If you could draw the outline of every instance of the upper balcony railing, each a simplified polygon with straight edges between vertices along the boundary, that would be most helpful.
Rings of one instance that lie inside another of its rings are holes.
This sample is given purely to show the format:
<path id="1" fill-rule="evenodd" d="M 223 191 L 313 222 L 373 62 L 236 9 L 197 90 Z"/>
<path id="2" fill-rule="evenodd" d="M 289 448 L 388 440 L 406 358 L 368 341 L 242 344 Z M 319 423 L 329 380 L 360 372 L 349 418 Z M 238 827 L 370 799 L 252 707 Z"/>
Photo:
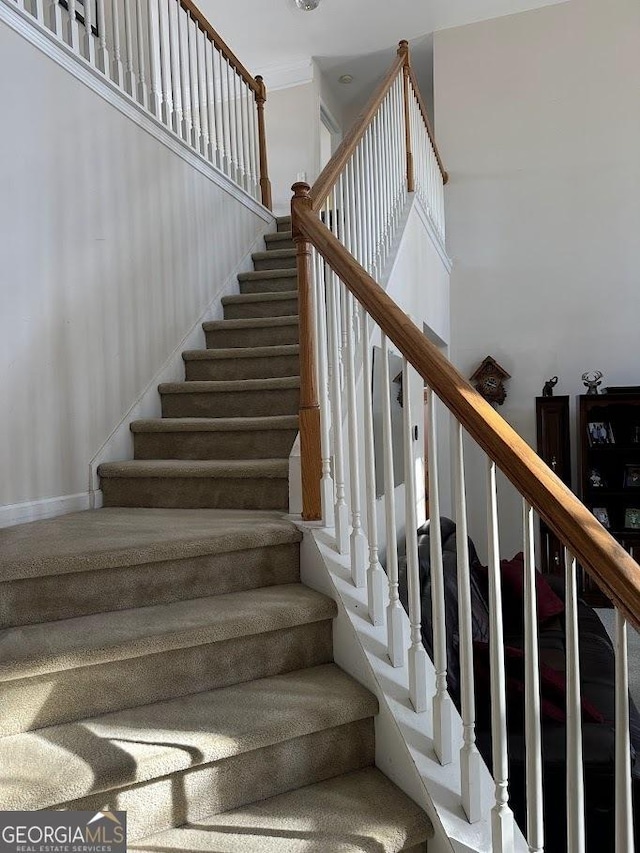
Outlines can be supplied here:
<path id="1" fill-rule="evenodd" d="M 431 708 L 433 747 L 440 764 L 460 763 L 460 803 L 470 823 L 483 818 L 490 822 L 494 853 L 512 853 L 518 834 L 509 800 L 509 742 L 496 471 L 501 470 L 521 495 L 523 556 L 524 740 L 526 747 L 526 836 L 530 851 L 544 850 L 544 792 L 534 511 L 565 545 L 564 629 L 566 688 L 566 850 L 583 853 L 586 843 L 577 578 L 578 562 L 616 607 L 615 719 L 602 724 L 615 762 L 615 823 L 607 849 L 630 853 L 633 843 L 626 621 L 640 628 L 640 567 L 557 476 L 425 336 L 379 285 L 409 192 L 415 192 L 426 208 L 438 235 L 444 236 L 443 187 L 447 179 L 411 68 L 406 42 L 401 43 L 398 57 L 354 127 L 311 189 L 305 183 L 293 185 L 292 226 L 297 248 L 300 327 L 301 400 L 300 409 L 303 515 L 335 528 L 336 551 L 349 555 L 353 585 L 366 589 L 371 623 L 386 626 L 389 665 L 408 668 L 409 699 L 417 714 Z M 430 517 L 440 518 L 437 423 L 439 408 L 449 412 L 453 430 L 453 497 L 456 515 L 460 706 L 463 728 L 462 748 L 455 743 L 451 701 L 448 692 L 448 626 L 440 524 L 430 525 L 430 579 L 420 577 L 416 531 L 416 490 L 411 389 L 416 374 L 426 386 Z M 492 771 L 496 789 L 491 813 L 483 811 L 480 756 L 476 744 L 476 699 L 463 440 L 464 436 L 484 456 L 486 477 Z M 408 591 L 409 641 L 405 644 L 400 602 L 394 488 L 394 441 L 391 424 L 388 358 L 391 344 L 403 358 L 403 438 Z M 382 404 L 386 574 L 379 563 L 371 384 L 371 344 L 374 334 L 380 337 L 382 353 Z M 422 633 L 425 623 L 431 628 L 436 692 L 428 696 L 429 674 Z M 431 613 L 423 613 L 421 589 L 429 582 Z M 414 281 L 415 288 L 429 287 L 429 281 Z"/>
<path id="2" fill-rule="evenodd" d="M 0 0 L 19 9 L 36 25 L 40 25 L 69 47 L 76 56 L 98 70 L 117 87 L 176 134 L 195 151 L 265 206 L 271 209 L 271 190 L 268 175 L 264 115 L 266 92 L 262 77 L 252 77 L 191 0 Z"/>

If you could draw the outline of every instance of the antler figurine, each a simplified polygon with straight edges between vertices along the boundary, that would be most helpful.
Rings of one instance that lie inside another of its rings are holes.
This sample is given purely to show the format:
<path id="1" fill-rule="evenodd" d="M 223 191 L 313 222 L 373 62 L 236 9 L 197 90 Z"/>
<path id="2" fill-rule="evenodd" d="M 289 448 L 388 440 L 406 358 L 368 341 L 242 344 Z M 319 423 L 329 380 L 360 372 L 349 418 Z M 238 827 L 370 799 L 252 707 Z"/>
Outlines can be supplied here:
<path id="1" fill-rule="evenodd" d="M 601 380 L 604 374 L 600 371 L 596 371 L 594 372 L 585 372 L 582 376 L 583 383 L 587 388 L 587 395 L 598 395 L 598 388 L 601 384 Z"/>

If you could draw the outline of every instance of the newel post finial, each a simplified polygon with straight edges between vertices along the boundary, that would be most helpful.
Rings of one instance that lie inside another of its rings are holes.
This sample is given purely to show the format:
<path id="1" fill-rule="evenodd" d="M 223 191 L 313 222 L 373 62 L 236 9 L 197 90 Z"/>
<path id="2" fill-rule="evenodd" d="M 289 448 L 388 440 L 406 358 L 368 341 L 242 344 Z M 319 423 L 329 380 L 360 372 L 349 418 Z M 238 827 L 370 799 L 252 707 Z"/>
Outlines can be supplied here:
<path id="1" fill-rule="evenodd" d="M 302 516 L 304 520 L 320 520 L 322 516 L 321 482 L 322 474 L 321 433 L 320 411 L 318 397 L 315 334 L 316 325 L 313 310 L 313 270 L 311 252 L 311 244 L 302 230 L 299 215 L 305 209 L 311 212 L 312 206 L 309 184 L 297 181 L 292 187 L 294 195 L 291 202 L 292 235 L 296 245 L 296 260 L 298 284 L 300 389 L 299 420 L 301 478 L 302 482 Z"/>
<path id="2" fill-rule="evenodd" d="M 404 56 L 405 60 L 405 64 L 409 64 L 410 59 L 409 42 L 405 39 L 400 40 L 397 52 L 399 56 Z"/>
<path id="3" fill-rule="evenodd" d="M 256 87 L 255 90 L 255 97 L 257 110 L 258 126 L 258 138 L 261 198 L 264 206 L 271 210 L 272 208 L 272 196 L 270 180 L 268 176 L 267 153 L 266 134 L 264 112 L 264 105 L 266 101 L 266 88 L 262 76 L 258 75 L 255 78 Z"/>

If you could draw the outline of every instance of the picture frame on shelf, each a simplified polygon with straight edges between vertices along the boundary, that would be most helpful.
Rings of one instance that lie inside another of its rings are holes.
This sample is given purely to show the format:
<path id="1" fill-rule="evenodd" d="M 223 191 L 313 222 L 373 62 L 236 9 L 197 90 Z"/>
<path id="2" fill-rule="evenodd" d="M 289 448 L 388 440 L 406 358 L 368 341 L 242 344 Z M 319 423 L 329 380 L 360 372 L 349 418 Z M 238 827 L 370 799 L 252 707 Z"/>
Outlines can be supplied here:
<path id="1" fill-rule="evenodd" d="M 593 507 L 592 512 L 596 519 L 601 523 L 604 528 L 610 529 L 610 521 L 608 509 L 605 507 Z"/>
<path id="2" fill-rule="evenodd" d="M 640 508 L 633 508 L 629 507 L 625 509 L 624 523 L 625 529 L 632 530 L 640 530 Z"/>
<path id="3" fill-rule="evenodd" d="M 625 488 L 640 488 L 640 465 L 634 464 L 626 464 L 624 471 L 624 480 L 623 484 Z"/>
<path id="4" fill-rule="evenodd" d="M 594 421 L 587 424 L 589 444 L 591 446 L 615 444 L 615 439 L 610 422 L 600 421 Z"/>
<path id="5" fill-rule="evenodd" d="M 595 467 L 591 467 L 589 471 L 588 479 L 590 488 L 595 489 L 602 489 L 607 487 L 607 483 L 601 472 L 599 468 Z"/>

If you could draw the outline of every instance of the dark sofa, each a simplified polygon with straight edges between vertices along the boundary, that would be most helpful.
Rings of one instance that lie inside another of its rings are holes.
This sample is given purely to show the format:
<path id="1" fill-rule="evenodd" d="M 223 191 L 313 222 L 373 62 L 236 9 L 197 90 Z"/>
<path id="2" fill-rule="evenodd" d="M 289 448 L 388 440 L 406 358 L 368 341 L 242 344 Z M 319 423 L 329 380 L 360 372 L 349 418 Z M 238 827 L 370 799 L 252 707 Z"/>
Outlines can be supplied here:
<path id="1" fill-rule="evenodd" d="M 579 613 L 581 688 L 583 700 L 583 743 L 587 836 L 587 850 L 591 853 L 606 853 L 614 850 L 614 650 L 607 633 L 594 610 L 580 600 Z M 541 691 L 545 707 L 542 717 L 544 799 L 546 852 L 566 851 L 565 774 L 564 673 L 565 651 L 564 616 L 564 585 L 561 579 L 540 575 L 537 596 L 542 616 L 548 611 L 554 614 L 539 621 L 540 663 L 548 675 L 556 675 L 557 684 L 545 678 Z M 524 698 L 518 667 L 523 665 L 518 653 L 523 647 L 523 610 L 506 586 L 507 564 L 502 584 L 505 645 L 508 649 L 507 711 L 510 803 L 522 831 L 526 826 Z M 487 643 L 489 635 L 487 572 L 479 561 L 473 542 L 468 539 L 471 576 L 472 623 L 476 685 L 476 745 L 491 768 L 491 738 Z M 444 567 L 449 693 L 460 710 L 460 687 L 456 539 L 456 525 L 450 519 L 440 518 Z M 423 645 L 431 658 L 432 652 L 430 553 L 429 521 L 418 530 Z M 636 752 L 640 752 L 640 716 L 630 700 L 630 715 L 634 800 L 638 799 L 640 761 L 635 762 Z M 407 610 L 406 558 L 401 557 L 399 564 L 400 595 L 403 605 Z"/>

